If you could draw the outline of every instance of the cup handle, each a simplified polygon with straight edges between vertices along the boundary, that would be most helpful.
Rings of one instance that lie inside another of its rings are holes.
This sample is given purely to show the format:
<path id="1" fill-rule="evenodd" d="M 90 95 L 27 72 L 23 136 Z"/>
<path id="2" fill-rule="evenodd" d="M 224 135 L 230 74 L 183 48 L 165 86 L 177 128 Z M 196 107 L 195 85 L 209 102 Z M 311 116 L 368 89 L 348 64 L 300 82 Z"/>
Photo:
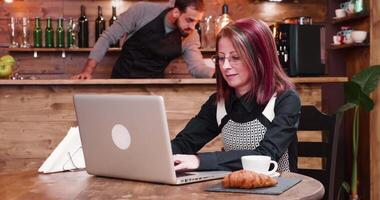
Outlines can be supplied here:
<path id="1" fill-rule="evenodd" d="M 278 163 L 275 161 L 271 160 L 270 163 L 274 165 L 273 169 L 269 171 L 268 170 L 268 174 L 272 174 L 276 172 L 278 168 Z"/>

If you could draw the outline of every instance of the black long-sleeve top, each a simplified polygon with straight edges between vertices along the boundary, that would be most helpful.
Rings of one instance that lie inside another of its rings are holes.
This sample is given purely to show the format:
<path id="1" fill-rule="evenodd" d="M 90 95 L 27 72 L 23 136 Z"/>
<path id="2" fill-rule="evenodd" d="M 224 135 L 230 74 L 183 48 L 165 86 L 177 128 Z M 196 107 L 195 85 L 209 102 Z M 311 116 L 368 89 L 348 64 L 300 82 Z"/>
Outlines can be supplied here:
<path id="1" fill-rule="evenodd" d="M 218 127 L 216 116 L 217 105 L 216 102 L 216 94 L 211 95 L 209 99 L 203 104 L 199 113 L 193 118 L 189 122 L 186 126 L 171 142 L 173 154 L 196 154 L 200 160 L 200 165 L 198 170 L 238 170 L 242 168 L 241 161 L 241 157 L 245 155 L 265 155 L 269 156 L 274 160 L 278 161 L 283 154 L 288 150 L 290 171 L 295 171 L 297 162 L 297 138 L 296 133 L 297 129 L 301 104 L 298 94 L 291 89 L 277 95 L 274 107 L 274 112 L 275 116 L 272 121 L 266 124 L 267 131 L 264 137 L 256 148 L 251 150 L 238 150 L 197 153 L 203 146 L 221 133 L 221 130 L 226 122 L 222 119 L 222 124 Z M 245 102 L 243 97 L 239 98 L 232 94 L 230 98 L 225 104 L 227 117 L 235 122 L 242 123 L 248 122 L 260 117 L 266 105 L 260 105 L 255 102 Z"/>

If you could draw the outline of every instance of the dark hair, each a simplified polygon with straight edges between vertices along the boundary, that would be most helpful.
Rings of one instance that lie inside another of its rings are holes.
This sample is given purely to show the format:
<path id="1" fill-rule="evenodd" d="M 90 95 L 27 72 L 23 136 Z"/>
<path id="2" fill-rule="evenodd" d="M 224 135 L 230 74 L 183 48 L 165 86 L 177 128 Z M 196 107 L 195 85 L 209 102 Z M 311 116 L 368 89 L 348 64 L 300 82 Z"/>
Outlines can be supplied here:
<path id="1" fill-rule="evenodd" d="M 294 85 L 284 71 L 279 61 L 275 44 L 275 42 L 270 29 L 262 20 L 250 19 L 246 19 L 241 19 L 224 27 L 218 34 L 216 40 L 216 51 L 218 52 L 219 41 L 222 37 L 230 39 L 234 47 L 243 60 L 243 63 L 247 65 L 251 74 L 251 88 L 246 97 L 249 101 L 254 100 L 260 104 L 264 104 L 268 102 L 274 93 L 280 93 L 290 88 L 294 88 Z M 221 73 L 218 62 L 216 62 L 217 94 L 217 100 L 220 100 L 221 98 L 228 99 L 229 95 L 234 91 L 224 79 Z"/>
<path id="2" fill-rule="evenodd" d="M 203 11 L 205 10 L 204 1 L 202 0 L 175 0 L 175 2 L 174 7 L 178 8 L 181 12 L 185 12 L 187 7 L 194 7 L 195 10 L 199 11 Z"/>

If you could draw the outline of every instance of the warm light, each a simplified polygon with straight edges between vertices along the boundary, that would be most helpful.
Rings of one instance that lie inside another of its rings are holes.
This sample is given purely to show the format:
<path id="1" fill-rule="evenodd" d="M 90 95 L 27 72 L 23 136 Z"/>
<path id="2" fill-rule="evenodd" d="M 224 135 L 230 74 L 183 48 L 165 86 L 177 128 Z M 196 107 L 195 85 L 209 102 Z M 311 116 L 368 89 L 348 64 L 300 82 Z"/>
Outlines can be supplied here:
<path id="1" fill-rule="evenodd" d="M 112 6 L 116 7 L 120 7 L 119 6 L 121 0 L 112 0 Z"/>
<path id="2" fill-rule="evenodd" d="M 281 2 L 283 0 L 270 0 L 268 1 L 275 2 Z"/>
<path id="3" fill-rule="evenodd" d="M 6 4 L 7 3 L 12 3 L 14 1 L 12 0 L 4 0 Z"/>

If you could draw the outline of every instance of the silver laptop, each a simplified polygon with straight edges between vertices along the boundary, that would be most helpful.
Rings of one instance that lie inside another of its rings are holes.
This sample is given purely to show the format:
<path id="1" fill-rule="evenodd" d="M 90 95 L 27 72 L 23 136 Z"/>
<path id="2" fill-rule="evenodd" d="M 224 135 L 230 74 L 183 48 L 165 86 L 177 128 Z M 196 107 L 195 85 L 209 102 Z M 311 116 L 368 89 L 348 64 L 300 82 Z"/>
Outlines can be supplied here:
<path id="1" fill-rule="evenodd" d="M 184 184 L 194 182 L 222 178 L 229 172 L 223 171 L 188 172 L 179 175 L 175 172 L 172 160 L 172 153 L 166 115 L 163 98 L 159 96 L 110 95 L 92 94 L 82 94 L 78 95 L 74 95 L 74 102 L 86 166 L 87 173 L 94 175 L 169 184 Z"/>

